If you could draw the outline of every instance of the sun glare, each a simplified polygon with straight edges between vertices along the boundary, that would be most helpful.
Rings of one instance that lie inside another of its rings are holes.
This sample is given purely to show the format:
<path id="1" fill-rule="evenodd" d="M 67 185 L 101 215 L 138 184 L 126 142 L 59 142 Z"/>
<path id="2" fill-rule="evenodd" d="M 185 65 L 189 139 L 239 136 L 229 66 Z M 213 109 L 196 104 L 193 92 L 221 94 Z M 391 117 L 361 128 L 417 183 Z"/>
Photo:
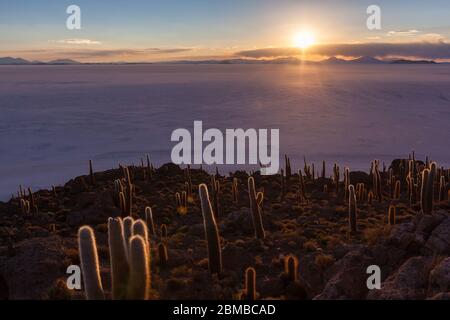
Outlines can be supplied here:
<path id="1" fill-rule="evenodd" d="M 315 43 L 315 39 L 314 34 L 308 31 L 303 31 L 294 35 L 294 37 L 293 42 L 296 47 L 303 49 L 305 49 L 309 47 Z"/>

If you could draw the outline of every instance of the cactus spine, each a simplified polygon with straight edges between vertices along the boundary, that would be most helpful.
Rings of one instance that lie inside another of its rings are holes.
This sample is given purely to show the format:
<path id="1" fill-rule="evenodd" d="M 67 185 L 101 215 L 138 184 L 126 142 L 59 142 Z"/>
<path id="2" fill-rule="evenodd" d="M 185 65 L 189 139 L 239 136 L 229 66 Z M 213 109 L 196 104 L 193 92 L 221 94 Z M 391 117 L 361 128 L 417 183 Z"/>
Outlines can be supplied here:
<path id="1" fill-rule="evenodd" d="M 260 192 L 256 193 L 255 186 L 254 178 L 249 176 L 248 181 L 248 191 L 250 202 L 250 210 L 252 217 L 255 233 L 256 238 L 261 239 L 265 239 L 265 233 L 262 221 L 262 216 L 261 207 L 263 199 L 263 194 Z"/>
<path id="2" fill-rule="evenodd" d="M 80 260 L 85 288 L 86 298 L 89 300 L 101 300 L 105 299 L 101 281 L 96 242 L 93 230 L 88 225 L 80 228 L 78 235 L 78 240 Z"/>
<path id="3" fill-rule="evenodd" d="M 220 242 L 219 233 L 218 229 L 211 204 L 209 197 L 207 186 L 204 184 L 200 184 L 199 189 L 199 193 L 201 202 L 201 206 L 204 224 L 205 236 L 207 244 L 208 256 L 208 260 L 209 270 L 210 274 L 220 274 L 222 271 L 222 258 Z"/>
<path id="4" fill-rule="evenodd" d="M 354 234 L 357 230 L 357 209 L 356 200 L 355 189 L 353 185 L 348 186 L 349 192 L 349 198 L 348 202 L 349 210 L 349 223 L 350 231 Z"/>

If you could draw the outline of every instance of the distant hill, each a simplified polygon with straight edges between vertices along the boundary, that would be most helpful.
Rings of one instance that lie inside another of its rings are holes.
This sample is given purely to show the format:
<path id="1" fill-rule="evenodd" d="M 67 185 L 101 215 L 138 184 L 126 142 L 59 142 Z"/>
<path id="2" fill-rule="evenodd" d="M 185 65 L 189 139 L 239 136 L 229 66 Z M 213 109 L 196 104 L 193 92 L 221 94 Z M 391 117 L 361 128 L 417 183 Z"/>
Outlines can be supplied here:
<path id="1" fill-rule="evenodd" d="M 398 59 L 400 60 L 395 60 L 390 62 L 390 64 L 438 64 L 434 61 L 430 60 L 414 60 Z"/>
<path id="2" fill-rule="evenodd" d="M 362 64 L 383 64 L 387 62 L 380 60 L 373 57 L 367 56 L 362 56 L 362 57 L 352 60 L 348 61 L 351 63 Z"/>
<path id="3" fill-rule="evenodd" d="M 321 61 L 320 63 L 327 64 L 348 64 L 350 61 L 338 58 L 333 56 L 327 59 Z"/>
<path id="4" fill-rule="evenodd" d="M 5 57 L 0 57 L 0 65 L 65 65 L 82 64 L 79 62 L 74 60 L 68 59 L 60 59 L 47 62 L 35 61 L 30 62 L 30 61 L 21 58 Z"/>
<path id="5" fill-rule="evenodd" d="M 56 60 L 53 60 L 46 63 L 46 64 L 57 65 L 65 65 L 82 64 L 79 62 L 74 60 L 68 59 L 60 59 Z"/>
<path id="6" fill-rule="evenodd" d="M 240 59 L 242 58 L 219 60 L 185 60 L 158 62 L 161 64 L 165 63 L 168 64 L 295 64 L 331 64 L 335 65 L 366 64 L 447 64 L 445 63 L 440 63 L 430 60 L 409 60 L 405 59 L 391 60 L 382 60 L 368 56 L 364 56 L 351 60 L 341 59 L 333 56 L 319 62 L 313 61 L 302 60 L 295 57 L 286 57 L 271 59 Z M 98 63 L 83 63 L 70 59 L 58 59 L 47 62 L 37 61 L 29 61 L 21 58 L 5 57 L 0 57 L 0 65 L 69 65 L 92 64 L 152 64 L 147 62 L 136 63 L 122 62 Z"/>
<path id="7" fill-rule="evenodd" d="M 7 57 L 2 57 L 4 58 L 0 58 L 0 65 L 19 65 L 30 64 L 30 62 L 24 59 L 19 58 Z"/>

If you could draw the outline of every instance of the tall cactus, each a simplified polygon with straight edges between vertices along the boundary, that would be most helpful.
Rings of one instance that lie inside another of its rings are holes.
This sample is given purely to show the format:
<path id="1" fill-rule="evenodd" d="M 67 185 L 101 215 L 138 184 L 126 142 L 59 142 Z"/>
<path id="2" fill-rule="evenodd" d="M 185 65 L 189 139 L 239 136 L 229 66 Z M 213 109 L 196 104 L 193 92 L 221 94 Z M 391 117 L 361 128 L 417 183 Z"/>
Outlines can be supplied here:
<path id="1" fill-rule="evenodd" d="M 236 206 L 238 203 L 238 181 L 236 177 L 234 177 L 232 183 L 232 189 L 233 201 Z"/>
<path id="2" fill-rule="evenodd" d="M 394 200 L 398 200 L 400 199 L 401 189 L 401 184 L 400 180 L 396 180 L 395 184 L 394 193 Z"/>
<path id="3" fill-rule="evenodd" d="M 263 194 L 260 192 L 256 193 L 254 178 L 249 176 L 248 181 L 248 191 L 250 202 L 250 210 L 252 217 L 255 233 L 256 238 L 261 239 L 265 239 L 265 233 L 262 221 L 262 213 L 261 206 L 263 199 Z"/>
<path id="4" fill-rule="evenodd" d="M 211 204 L 209 197 L 207 186 L 204 184 L 200 184 L 199 189 L 199 193 L 201 202 L 201 206 L 204 224 L 205 236 L 207 244 L 208 256 L 208 260 L 209 270 L 210 274 L 220 274 L 222 271 L 222 259 L 221 248 L 220 243 L 219 232 L 216 222 Z"/>
<path id="5" fill-rule="evenodd" d="M 116 300 L 122 300 L 126 298 L 129 269 L 127 258 L 124 236 L 124 232 L 122 220 L 119 218 L 108 218 L 108 239 L 110 255 L 110 259 L 112 284 L 112 297 Z"/>
<path id="6" fill-rule="evenodd" d="M 300 195 L 304 202 L 305 200 L 306 202 L 306 190 L 304 178 L 302 174 L 302 172 L 299 168 L 298 172 L 299 178 L 299 183 Z"/>
<path id="7" fill-rule="evenodd" d="M 439 196 L 438 198 L 439 202 L 444 201 L 445 197 L 445 189 L 446 187 L 445 178 L 443 174 L 441 177 L 440 175 L 439 188 Z"/>
<path id="8" fill-rule="evenodd" d="M 333 167 L 333 181 L 335 184 L 336 195 L 338 195 L 339 191 L 339 185 L 340 175 L 340 171 L 339 166 L 335 163 Z"/>
<path id="9" fill-rule="evenodd" d="M 149 290 L 150 286 L 150 276 L 148 250 L 146 242 L 144 238 L 139 235 L 134 235 L 130 240 L 129 246 L 130 248 L 129 262 L 130 268 L 130 276 L 128 288 L 127 293 L 127 299 L 134 300 L 144 300 L 148 299 Z"/>
<path id="10" fill-rule="evenodd" d="M 147 226 L 151 236 L 154 237 L 156 236 L 156 232 L 153 217 L 152 208 L 150 207 L 146 207 L 145 210 L 145 220 L 147 224 Z"/>
<path id="11" fill-rule="evenodd" d="M 356 200 L 355 189 L 353 185 L 349 185 L 348 190 L 349 188 L 349 197 L 348 201 L 349 213 L 349 223 L 350 231 L 354 234 L 357 230 L 357 209 Z"/>
<path id="12" fill-rule="evenodd" d="M 434 187 L 434 182 L 436 170 L 436 163 L 432 162 L 429 169 L 424 169 L 422 173 L 422 177 L 421 198 L 421 206 L 423 214 L 431 214 L 433 209 Z"/>
<path id="13" fill-rule="evenodd" d="M 89 173 L 90 181 L 91 185 L 95 185 L 95 177 L 93 169 L 92 160 L 89 160 Z"/>
<path id="14" fill-rule="evenodd" d="M 84 283 L 86 296 L 87 300 L 102 300 L 105 298 L 101 281 L 96 241 L 93 229 L 88 226 L 84 226 L 79 229 L 78 237 L 78 241 L 80 260 Z"/>

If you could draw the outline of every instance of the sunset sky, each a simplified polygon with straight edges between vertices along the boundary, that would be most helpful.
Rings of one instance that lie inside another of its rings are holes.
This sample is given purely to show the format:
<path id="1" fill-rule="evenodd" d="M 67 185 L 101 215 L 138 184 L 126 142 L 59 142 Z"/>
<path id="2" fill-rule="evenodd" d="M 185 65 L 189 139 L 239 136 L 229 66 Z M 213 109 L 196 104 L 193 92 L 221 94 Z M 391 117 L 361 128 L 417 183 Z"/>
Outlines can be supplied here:
<path id="1" fill-rule="evenodd" d="M 399 57 L 450 60 L 450 0 L 432 0 L 428 1 L 356 0 L 330 1 L 274 0 L 138 0 L 130 1 L 108 0 L 74 0 L 70 1 L 56 0 L 0 0 L 0 56 L 22 57 L 26 59 L 47 61 L 53 59 L 68 58 L 86 62 L 132 61 L 162 61 L 186 59 L 261 58 L 273 58 L 303 54 L 306 58 L 315 60 L 332 56 L 357 57 L 363 55 L 377 56 L 382 58 Z M 366 8 L 374 3 L 381 7 L 382 30 L 371 31 L 366 28 Z M 82 30 L 67 30 L 66 25 L 66 9 L 71 3 L 81 7 Z M 314 36 L 314 43 L 302 51 L 295 40 L 303 31 Z"/>

